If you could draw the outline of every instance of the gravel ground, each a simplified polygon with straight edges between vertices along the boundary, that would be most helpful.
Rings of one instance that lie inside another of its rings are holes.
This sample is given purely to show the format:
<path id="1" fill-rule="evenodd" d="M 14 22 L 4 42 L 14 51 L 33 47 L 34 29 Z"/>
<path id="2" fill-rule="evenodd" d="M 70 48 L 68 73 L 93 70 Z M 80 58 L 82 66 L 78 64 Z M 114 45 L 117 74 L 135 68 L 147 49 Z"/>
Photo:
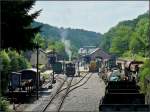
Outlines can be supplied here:
<path id="1" fill-rule="evenodd" d="M 99 110 L 99 102 L 102 97 L 103 95 L 104 97 L 105 89 L 105 85 L 103 81 L 101 80 L 97 74 L 98 73 L 94 73 L 93 75 L 92 73 L 92 76 L 86 84 L 72 91 L 65 100 L 65 101 L 62 107 L 61 111 L 76 111 L 74 112 L 81 111 L 79 112 L 84 111 L 84 112 L 87 111 L 95 111 L 93 112 L 97 111 L 98 112 Z"/>
<path id="2" fill-rule="evenodd" d="M 61 111 L 98 111 L 99 104 L 100 98 L 104 95 L 105 91 L 105 85 L 103 81 L 101 80 L 97 74 L 96 72 L 95 74 L 93 74 L 91 78 L 90 78 L 86 84 L 72 91 L 65 100 L 65 101 L 62 107 Z M 57 83 L 52 86 L 54 86 L 53 89 L 46 89 L 40 93 L 40 95 L 39 100 L 36 100 L 32 102 L 29 104 L 23 104 L 21 105 L 19 110 L 28 111 L 34 111 L 38 112 L 49 100 L 49 99 L 56 91 L 62 81 L 65 77 L 65 75 L 59 75 L 57 78 Z M 77 82 L 78 82 L 81 77 L 74 77 L 72 85 L 73 84 Z M 47 110 L 49 111 L 53 111 L 55 106 L 55 102 L 52 107 Z M 82 73 L 81 76 L 84 76 L 85 74 L 86 73 Z M 65 85 L 67 85 L 66 83 Z"/>
<path id="3" fill-rule="evenodd" d="M 56 93 L 57 89 L 58 88 L 60 87 L 58 86 L 62 84 L 64 79 L 65 79 L 66 76 L 64 75 L 60 75 L 56 78 L 56 82 L 58 82 L 52 87 L 54 88 L 50 90 L 50 89 L 42 93 L 45 93 L 45 96 L 44 94 L 40 95 L 43 96 L 38 100 L 32 104 L 30 104 L 30 106 L 27 106 L 29 107 L 24 110 L 26 111 L 36 111 L 37 112 L 43 108 L 49 101 L 49 100 L 52 96 L 52 95 Z M 49 94 L 46 94 L 47 93 Z"/>
<path id="4" fill-rule="evenodd" d="M 38 112 L 40 110 L 48 103 L 51 96 L 56 93 L 57 89 L 61 83 L 62 83 L 66 76 L 64 75 L 60 75 L 62 74 L 56 76 L 56 78 L 57 82 L 56 80 L 56 84 L 54 84 L 52 89 L 45 88 L 44 90 L 40 91 L 39 96 L 39 100 L 36 100 L 29 103 L 27 103 L 21 104 L 18 108 L 17 106 L 17 111 L 34 111 Z M 75 80 L 73 80 L 73 83 L 76 83 L 78 81 L 79 77 L 75 77 Z M 66 82 L 63 87 L 64 89 L 67 85 L 67 84 Z M 11 110 L 13 108 L 11 104 L 11 108 L 10 106 Z"/>
<path id="5" fill-rule="evenodd" d="M 16 111 L 36 111 L 40 110 L 49 100 L 47 99 L 53 95 L 51 94 L 54 94 L 59 86 L 61 82 L 62 84 L 63 80 L 63 78 L 64 80 L 66 76 L 64 75 L 57 75 L 56 78 L 57 82 L 56 80 L 56 84 L 54 84 L 52 89 L 48 89 L 46 86 L 40 91 L 39 92 L 39 99 L 37 100 L 33 100 L 37 97 L 32 98 L 34 99 L 29 99 L 31 100 L 30 102 L 19 105 L 15 104 L 15 105 L 17 109 Z M 13 104 L 12 106 L 11 104 L 9 108 L 11 109 L 13 108 Z"/>

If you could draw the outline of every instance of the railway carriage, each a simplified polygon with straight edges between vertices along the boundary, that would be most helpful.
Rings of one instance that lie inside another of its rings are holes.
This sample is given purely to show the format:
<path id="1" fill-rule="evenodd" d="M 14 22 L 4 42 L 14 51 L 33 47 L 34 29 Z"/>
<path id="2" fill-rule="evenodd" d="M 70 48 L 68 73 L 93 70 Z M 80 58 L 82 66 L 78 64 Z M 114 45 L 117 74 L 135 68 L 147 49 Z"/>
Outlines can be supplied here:
<path id="1" fill-rule="evenodd" d="M 59 74 L 63 73 L 63 64 L 60 62 L 55 62 L 52 66 L 53 70 L 55 74 Z"/>

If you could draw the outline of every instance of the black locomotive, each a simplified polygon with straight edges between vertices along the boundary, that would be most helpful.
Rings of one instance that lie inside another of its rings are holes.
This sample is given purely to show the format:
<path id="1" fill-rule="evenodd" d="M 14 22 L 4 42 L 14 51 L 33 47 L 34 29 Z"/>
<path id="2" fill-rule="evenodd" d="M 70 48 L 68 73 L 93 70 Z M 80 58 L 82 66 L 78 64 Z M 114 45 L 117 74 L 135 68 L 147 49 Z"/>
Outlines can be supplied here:
<path id="1" fill-rule="evenodd" d="M 66 62 L 65 68 L 65 72 L 67 76 L 74 76 L 76 71 L 75 68 L 75 64 L 71 62 L 67 63 Z"/>

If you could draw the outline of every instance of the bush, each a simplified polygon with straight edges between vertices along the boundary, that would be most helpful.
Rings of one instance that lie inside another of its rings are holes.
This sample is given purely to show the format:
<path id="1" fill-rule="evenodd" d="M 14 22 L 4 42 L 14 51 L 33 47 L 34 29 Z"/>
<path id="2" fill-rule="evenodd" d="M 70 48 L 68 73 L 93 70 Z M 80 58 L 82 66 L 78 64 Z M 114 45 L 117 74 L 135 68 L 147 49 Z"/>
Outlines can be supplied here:
<path id="1" fill-rule="evenodd" d="M 18 59 L 19 65 L 19 66 L 20 71 L 22 69 L 31 68 L 31 64 L 29 63 L 27 59 L 20 55 Z"/>
<path id="2" fill-rule="evenodd" d="M 1 72 L 3 72 L 5 74 L 9 73 L 10 67 L 10 59 L 8 55 L 5 51 L 5 50 L 1 51 L 0 52 L 0 60 L 1 64 L 0 62 L 1 68 L 0 66 L 1 70 L 0 68 Z"/>
<path id="3" fill-rule="evenodd" d="M 142 67 L 141 71 L 140 72 L 140 81 L 142 81 L 143 82 L 146 76 L 150 75 L 150 59 L 147 59 Z"/>
<path id="4" fill-rule="evenodd" d="M 3 51 L 0 51 L 0 60 L 1 64 L 0 62 L 1 67 L 0 65 L 1 79 L 1 88 L 2 96 L 4 92 L 7 88 L 9 79 L 9 74 L 12 72 L 17 72 L 19 70 L 29 68 L 31 67 L 31 65 L 27 60 L 26 58 L 25 58 L 17 52 L 14 49 L 13 51 L 9 50 L 8 51 L 7 53 L 5 50 L 1 50 Z"/>
<path id="5" fill-rule="evenodd" d="M 5 112 L 11 112 L 11 111 L 8 106 L 9 106 L 9 102 L 2 97 L 0 97 L 0 111 Z"/>
<path id="6" fill-rule="evenodd" d="M 11 51 L 9 49 L 8 54 L 11 60 L 10 64 L 11 68 L 11 71 L 15 72 L 19 70 L 19 63 L 18 58 L 19 60 L 19 55 L 15 50 Z"/>
<path id="7" fill-rule="evenodd" d="M 1 77 L 1 89 L 0 87 L 1 91 L 0 89 L 1 93 L 2 94 L 3 94 L 7 87 L 8 79 L 9 75 L 8 77 L 10 69 L 10 59 L 8 55 L 5 51 L 5 50 L 1 51 L 0 52 L 0 57 L 1 61 L 0 59 L 1 64 L 0 62 L 1 68 L 0 66 L 1 70 L 0 68 L 1 75 L 0 73 Z"/>
<path id="8" fill-rule="evenodd" d="M 148 77 L 150 77 L 150 59 L 147 59 L 142 67 L 142 68 L 140 72 L 140 82 L 139 83 L 141 87 L 141 91 L 145 93 L 147 91 L 146 88 L 147 88 L 144 82 L 145 82 L 145 78 Z"/>
<path id="9" fill-rule="evenodd" d="M 8 53 L 11 60 L 10 64 L 11 66 L 11 71 L 15 71 L 15 72 L 22 69 L 30 68 L 31 66 L 31 65 L 25 57 L 19 54 L 14 50 L 13 51 L 9 51 Z"/>

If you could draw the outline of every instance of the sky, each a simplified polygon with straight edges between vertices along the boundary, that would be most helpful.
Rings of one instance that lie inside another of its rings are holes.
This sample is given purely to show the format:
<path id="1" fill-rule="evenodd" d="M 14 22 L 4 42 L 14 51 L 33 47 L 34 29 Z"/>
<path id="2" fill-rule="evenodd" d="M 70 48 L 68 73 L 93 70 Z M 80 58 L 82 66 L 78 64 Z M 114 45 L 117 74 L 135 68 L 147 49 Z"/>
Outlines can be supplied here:
<path id="1" fill-rule="evenodd" d="M 145 13 L 149 8 L 149 2 L 147 1 L 36 1 L 36 2 L 32 9 L 29 13 L 31 13 L 40 9 L 42 9 L 42 11 L 40 15 L 34 20 L 44 23 L 54 26 L 67 28 L 84 29 L 86 30 L 98 32 L 103 34 L 103 33 L 107 32 L 110 28 L 118 24 L 118 22 L 125 20 L 130 20 L 134 19 L 139 15 Z"/>

